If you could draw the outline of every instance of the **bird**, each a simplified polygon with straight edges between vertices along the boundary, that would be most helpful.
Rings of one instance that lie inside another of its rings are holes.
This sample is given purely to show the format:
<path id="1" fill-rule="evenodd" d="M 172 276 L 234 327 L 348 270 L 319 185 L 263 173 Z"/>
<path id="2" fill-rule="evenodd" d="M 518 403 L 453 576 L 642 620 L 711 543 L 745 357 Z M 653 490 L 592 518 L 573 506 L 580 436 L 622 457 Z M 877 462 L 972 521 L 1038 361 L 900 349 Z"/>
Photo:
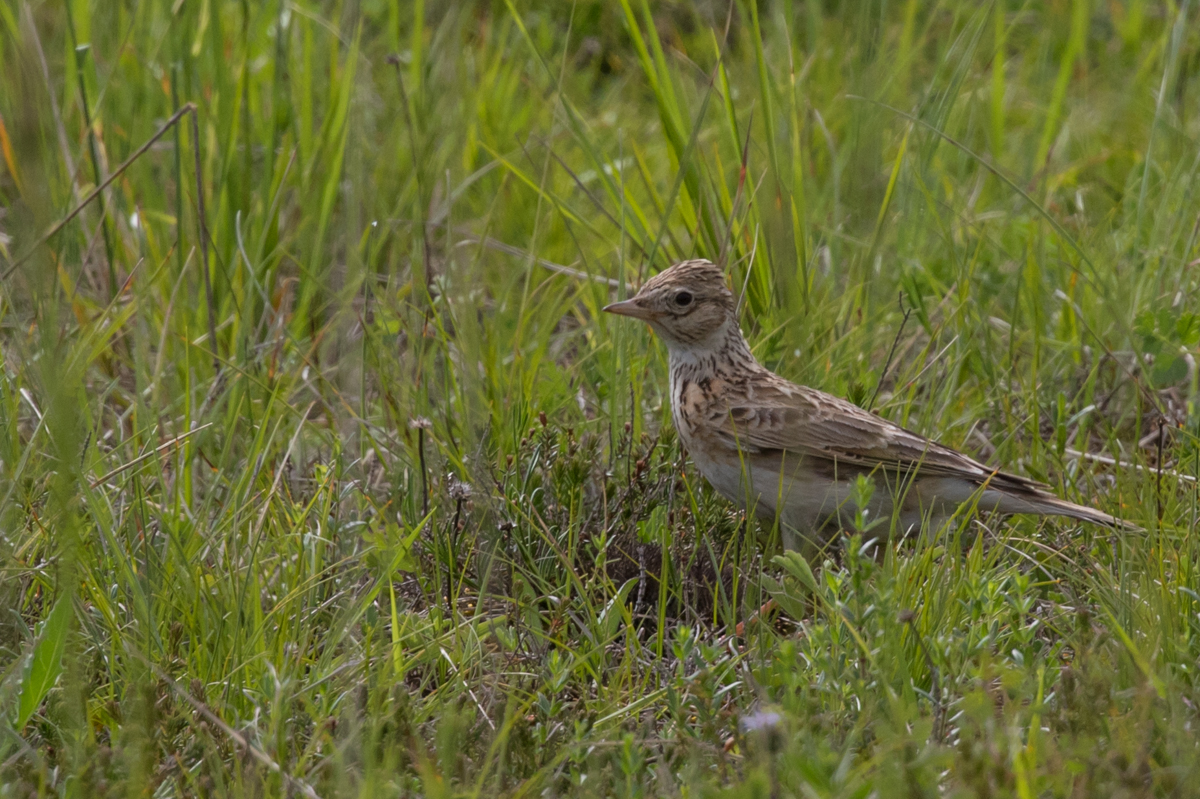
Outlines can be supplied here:
<path id="1" fill-rule="evenodd" d="M 926 522 L 936 526 L 964 505 L 1005 514 L 1056 515 L 1115 528 L 1128 526 L 1105 512 L 1061 499 L 1045 484 L 991 467 L 829 393 L 790 382 L 765 368 L 756 359 L 739 325 L 736 302 L 721 268 L 706 259 L 680 261 L 649 279 L 632 298 L 605 306 L 603 311 L 647 322 L 668 350 L 670 407 L 678 437 L 697 468 L 718 494 L 773 524 L 778 520 L 784 548 L 811 553 L 821 550 L 838 532 L 852 530 L 856 521 L 896 522 L 886 529 L 906 536 Z M 886 489 L 863 492 L 858 486 L 863 476 Z"/>

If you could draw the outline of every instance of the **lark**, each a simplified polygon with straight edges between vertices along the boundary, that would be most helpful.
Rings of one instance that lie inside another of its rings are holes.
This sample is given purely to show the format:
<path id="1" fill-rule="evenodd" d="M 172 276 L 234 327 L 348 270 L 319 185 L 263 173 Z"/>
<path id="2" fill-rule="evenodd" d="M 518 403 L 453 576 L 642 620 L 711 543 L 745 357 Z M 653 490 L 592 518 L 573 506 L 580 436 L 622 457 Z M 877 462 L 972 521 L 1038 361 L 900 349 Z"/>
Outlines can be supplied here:
<path id="1" fill-rule="evenodd" d="M 873 535 L 910 532 L 926 522 L 936 526 L 965 503 L 1005 514 L 1057 515 L 1114 527 L 1123 524 L 1106 513 L 1061 499 L 1039 482 L 998 470 L 827 393 L 787 381 L 757 363 L 738 324 L 735 301 L 721 269 L 707 260 L 688 260 L 675 265 L 650 279 L 632 299 L 606 306 L 605 311 L 646 321 L 668 348 L 672 418 L 678 435 L 697 468 L 718 493 L 772 523 L 778 519 L 785 548 L 810 551 L 827 543 L 831 535 L 860 521 L 880 520 Z M 864 507 L 855 483 L 864 474 L 876 485 Z"/>

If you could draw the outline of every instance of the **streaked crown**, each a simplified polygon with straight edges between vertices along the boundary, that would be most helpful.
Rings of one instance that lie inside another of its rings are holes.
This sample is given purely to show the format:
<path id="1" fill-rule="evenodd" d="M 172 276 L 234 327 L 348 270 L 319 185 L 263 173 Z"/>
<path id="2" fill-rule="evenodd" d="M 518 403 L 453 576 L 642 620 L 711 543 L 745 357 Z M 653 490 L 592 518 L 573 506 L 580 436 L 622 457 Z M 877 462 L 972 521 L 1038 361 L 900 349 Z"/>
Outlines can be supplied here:
<path id="1" fill-rule="evenodd" d="M 632 299 L 605 307 L 606 311 L 641 319 L 649 323 L 668 346 L 712 346 L 715 336 L 724 336 L 730 324 L 737 331 L 734 296 L 727 286 L 723 270 L 708 260 L 698 259 L 678 263 L 651 278 Z"/>

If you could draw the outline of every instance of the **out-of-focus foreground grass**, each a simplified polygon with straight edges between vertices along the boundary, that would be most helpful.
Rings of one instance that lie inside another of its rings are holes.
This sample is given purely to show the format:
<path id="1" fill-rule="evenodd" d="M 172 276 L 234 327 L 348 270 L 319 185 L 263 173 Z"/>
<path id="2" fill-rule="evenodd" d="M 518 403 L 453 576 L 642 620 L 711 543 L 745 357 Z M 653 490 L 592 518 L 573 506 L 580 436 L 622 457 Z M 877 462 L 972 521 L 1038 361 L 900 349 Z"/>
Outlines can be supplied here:
<path id="1" fill-rule="evenodd" d="M 1195 794 L 1200 768 L 1200 546 L 1196 526 L 1200 113 L 1200 9 L 1187 0 L 763 2 L 279 0 L 1 0 L 0 24 L 0 794 L 4 796 L 506 795 L 1123 796 Z M 643 329 L 597 312 L 666 264 L 693 255 L 727 264 L 757 356 L 770 367 L 1138 523 L 1141 534 L 1053 521 L 964 518 L 864 556 L 862 538 L 840 540 L 823 564 L 778 557 L 777 532 L 743 520 L 692 472 L 670 429 L 663 352 Z M 44 236 L 111 176 L 113 182 L 54 235 Z M 180 121 L 122 167 L 181 108 Z M 764 620 L 753 613 L 770 596 L 782 609 Z"/>

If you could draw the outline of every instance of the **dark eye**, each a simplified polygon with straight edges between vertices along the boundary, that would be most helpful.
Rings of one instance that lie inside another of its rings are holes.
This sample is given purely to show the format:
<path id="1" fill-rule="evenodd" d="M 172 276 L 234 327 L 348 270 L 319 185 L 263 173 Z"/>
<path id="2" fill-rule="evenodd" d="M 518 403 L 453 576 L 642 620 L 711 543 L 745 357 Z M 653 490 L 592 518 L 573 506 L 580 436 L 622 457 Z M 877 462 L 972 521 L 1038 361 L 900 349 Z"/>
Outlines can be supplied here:
<path id="1" fill-rule="evenodd" d="M 693 296 L 690 292 L 684 291 L 680 291 L 675 297 L 676 304 L 681 307 L 685 307 L 691 304 L 693 300 Z"/>

